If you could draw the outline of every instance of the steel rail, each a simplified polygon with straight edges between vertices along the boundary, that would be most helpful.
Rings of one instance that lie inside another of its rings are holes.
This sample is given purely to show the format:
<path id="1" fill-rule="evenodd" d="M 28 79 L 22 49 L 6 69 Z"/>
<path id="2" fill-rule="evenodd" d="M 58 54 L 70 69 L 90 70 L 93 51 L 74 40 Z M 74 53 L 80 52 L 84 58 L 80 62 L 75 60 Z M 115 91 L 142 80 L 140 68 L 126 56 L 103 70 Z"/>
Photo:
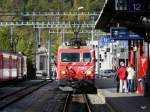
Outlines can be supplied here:
<path id="1" fill-rule="evenodd" d="M 5 108 L 12 104 L 28 95 L 37 90 L 43 86 L 49 83 L 51 83 L 46 81 L 41 81 L 41 82 L 34 84 L 19 90 L 9 94 L 1 98 L 0 99 L 0 110 Z"/>
<path id="2" fill-rule="evenodd" d="M 70 107 L 68 107 L 73 105 L 72 101 L 74 98 L 73 98 L 73 94 L 72 93 L 70 93 L 67 96 L 65 101 L 65 103 L 63 108 L 63 111 L 62 112 L 68 112 L 73 110 L 69 110 Z M 77 97 L 77 98 L 80 98 L 80 100 L 83 99 L 84 102 L 85 104 L 85 112 L 92 112 L 91 106 L 91 107 L 86 94 L 81 94 L 81 97 Z M 75 95 L 76 96 L 76 95 Z M 77 100 L 78 100 L 78 99 Z M 72 109 L 72 108 L 71 108 Z M 80 108 L 79 109 L 80 109 Z M 79 111 L 80 111 L 80 110 Z"/>
<path id="3" fill-rule="evenodd" d="M 65 103 L 63 109 L 63 111 L 61 112 L 68 112 L 68 108 L 70 100 L 71 100 L 72 92 L 69 92 L 66 98 Z"/>
<path id="4" fill-rule="evenodd" d="M 86 109 L 87 112 L 92 112 L 92 110 L 89 103 L 88 98 L 86 94 L 83 94 L 83 97 L 85 101 L 85 104 L 87 108 L 86 107 L 87 111 Z"/>

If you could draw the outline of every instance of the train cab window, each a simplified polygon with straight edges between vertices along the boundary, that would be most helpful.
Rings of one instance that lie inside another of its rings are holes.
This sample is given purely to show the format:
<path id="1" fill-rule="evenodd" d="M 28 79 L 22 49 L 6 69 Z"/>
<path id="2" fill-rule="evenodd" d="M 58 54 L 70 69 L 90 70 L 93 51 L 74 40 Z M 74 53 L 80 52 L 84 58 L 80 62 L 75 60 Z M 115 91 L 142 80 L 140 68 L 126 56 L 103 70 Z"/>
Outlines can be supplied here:
<path id="1" fill-rule="evenodd" d="M 91 62 L 91 53 L 83 53 L 83 62 Z"/>
<path id="2" fill-rule="evenodd" d="M 80 62 L 80 53 L 62 53 L 61 56 L 61 61 L 64 62 Z"/>

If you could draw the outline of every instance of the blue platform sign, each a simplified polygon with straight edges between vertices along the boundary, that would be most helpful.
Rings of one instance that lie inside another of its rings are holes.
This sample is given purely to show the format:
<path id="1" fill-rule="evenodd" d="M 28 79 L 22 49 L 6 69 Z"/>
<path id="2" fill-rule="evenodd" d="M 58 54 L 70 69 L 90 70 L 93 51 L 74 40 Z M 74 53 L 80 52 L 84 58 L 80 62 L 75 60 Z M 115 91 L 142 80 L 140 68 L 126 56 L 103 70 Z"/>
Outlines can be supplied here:
<path id="1" fill-rule="evenodd" d="M 129 39 L 136 40 L 143 40 L 144 39 L 144 35 L 142 36 L 137 34 L 133 32 L 130 32 L 129 37 Z"/>
<path id="2" fill-rule="evenodd" d="M 144 39 L 144 35 L 143 37 L 135 33 L 131 32 L 130 33 L 126 27 L 113 27 L 110 29 L 111 37 L 112 39 L 117 40 L 139 40 Z"/>
<path id="3" fill-rule="evenodd" d="M 131 12 L 136 12 L 134 13 L 139 12 L 143 12 L 150 13 L 150 0 L 115 0 L 115 9 L 117 10 L 121 10 Z"/>
<path id="4" fill-rule="evenodd" d="M 129 34 L 127 28 L 123 27 L 112 27 L 110 30 L 111 36 L 113 39 L 117 39 L 118 40 L 123 39 L 124 40 L 125 38 L 126 40 Z"/>
<path id="5" fill-rule="evenodd" d="M 144 0 L 129 0 L 129 4 L 128 7 L 129 11 L 134 12 L 144 12 L 146 10 L 144 8 L 146 4 L 145 5 Z"/>
<path id="6" fill-rule="evenodd" d="M 98 41 L 99 46 L 103 46 L 108 44 L 111 43 L 111 39 L 110 35 L 104 35 L 106 36 L 101 36 L 99 39 L 99 43 Z"/>

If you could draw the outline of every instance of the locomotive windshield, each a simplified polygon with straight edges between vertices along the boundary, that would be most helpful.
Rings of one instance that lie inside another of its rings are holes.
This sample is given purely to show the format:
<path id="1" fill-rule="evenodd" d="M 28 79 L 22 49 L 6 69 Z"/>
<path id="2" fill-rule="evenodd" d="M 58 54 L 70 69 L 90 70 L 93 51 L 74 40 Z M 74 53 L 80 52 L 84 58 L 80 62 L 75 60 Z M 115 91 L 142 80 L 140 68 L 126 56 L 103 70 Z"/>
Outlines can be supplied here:
<path id="1" fill-rule="evenodd" d="M 91 53 L 83 53 L 83 62 L 91 62 Z"/>
<path id="2" fill-rule="evenodd" d="M 61 61 L 64 62 L 80 62 L 80 53 L 62 53 L 61 56 Z"/>

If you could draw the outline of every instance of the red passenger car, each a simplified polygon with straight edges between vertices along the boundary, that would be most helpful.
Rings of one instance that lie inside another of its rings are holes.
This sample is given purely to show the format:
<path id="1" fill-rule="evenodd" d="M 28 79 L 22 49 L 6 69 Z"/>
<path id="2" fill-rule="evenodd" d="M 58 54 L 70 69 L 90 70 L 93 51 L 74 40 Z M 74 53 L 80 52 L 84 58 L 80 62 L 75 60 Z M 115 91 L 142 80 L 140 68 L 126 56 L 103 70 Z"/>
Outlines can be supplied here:
<path id="1" fill-rule="evenodd" d="M 10 53 L 0 52 L 0 82 L 5 81 L 17 79 L 21 79 L 25 77 L 26 77 L 27 73 L 26 57 L 21 54 L 14 54 Z"/>
<path id="2" fill-rule="evenodd" d="M 59 84 L 59 85 L 61 88 L 65 87 L 69 87 L 73 89 L 77 89 L 83 91 L 88 91 L 92 89 L 94 89 L 95 71 L 95 52 L 93 48 L 92 47 L 82 46 L 79 47 L 75 46 L 61 46 L 60 48 L 59 46 L 57 57 L 58 57 L 57 62 L 57 71 L 58 69 L 57 77 Z"/>

